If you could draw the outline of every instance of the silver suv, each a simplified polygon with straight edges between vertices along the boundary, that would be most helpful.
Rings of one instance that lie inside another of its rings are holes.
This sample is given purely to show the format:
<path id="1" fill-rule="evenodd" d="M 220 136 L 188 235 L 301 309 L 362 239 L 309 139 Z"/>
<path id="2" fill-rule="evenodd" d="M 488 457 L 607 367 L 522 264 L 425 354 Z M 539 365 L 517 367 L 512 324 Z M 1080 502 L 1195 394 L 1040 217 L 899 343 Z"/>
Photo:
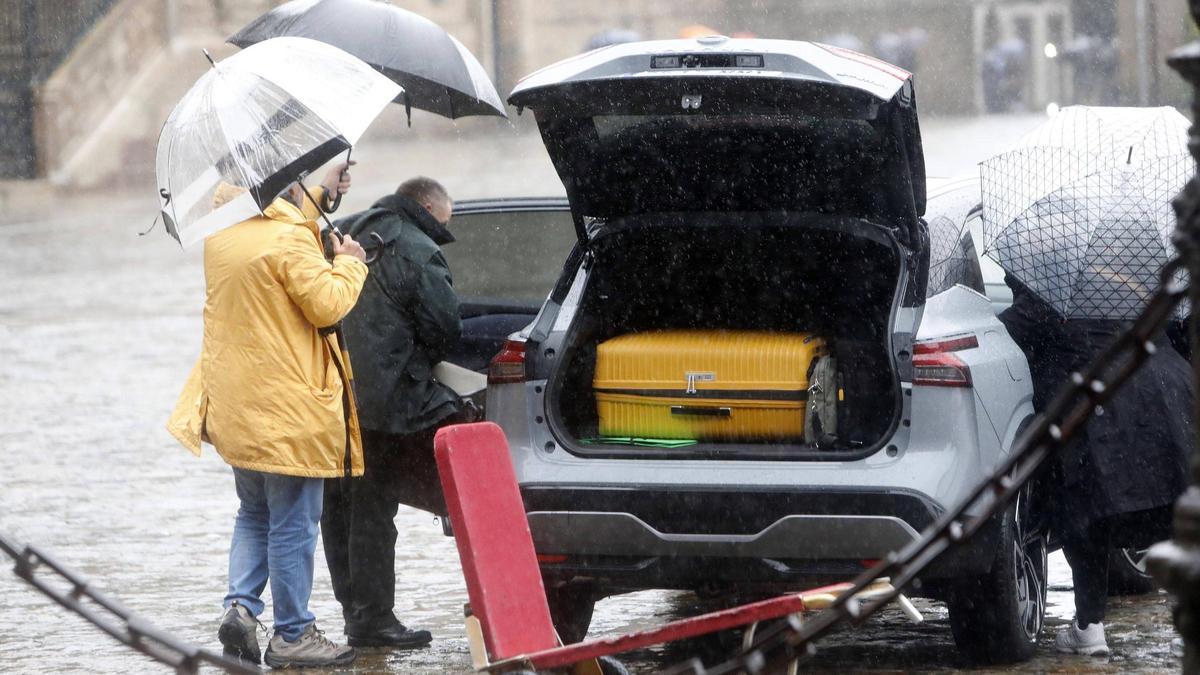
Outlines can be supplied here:
<path id="1" fill-rule="evenodd" d="M 565 186 L 577 241 L 556 284 L 531 326 L 512 336 L 490 364 L 486 414 L 506 431 L 557 626 L 565 640 L 582 639 L 597 598 L 651 587 L 718 592 L 775 592 L 846 579 L 913 540 L 1000 461 L 1033 414 L 1027 362 L 994 315 L 960 218 L 927 219 L 925 176 L 912 80 L 908 73 L 860 54 L 807 42 L 704 38 L 615 45 L 547 67 L 519 83 L 509 103 L 534 112 L 547 150 Z M 833 339 L 845 394 L 833 444 L 721 442 L 671 448 L 589 442 L 598 435 L 592 380 L 597 344 L 618 334 L 668 328 L 743 329 L 816 332 Z M 1028 494 L 970 543 L 936 563 L 908 592 L 947 601 L 956 641 L 977 661 L 1002 662 L 1031 657 L 1041 629 L 1046 580 L 1045 537 Z"/>

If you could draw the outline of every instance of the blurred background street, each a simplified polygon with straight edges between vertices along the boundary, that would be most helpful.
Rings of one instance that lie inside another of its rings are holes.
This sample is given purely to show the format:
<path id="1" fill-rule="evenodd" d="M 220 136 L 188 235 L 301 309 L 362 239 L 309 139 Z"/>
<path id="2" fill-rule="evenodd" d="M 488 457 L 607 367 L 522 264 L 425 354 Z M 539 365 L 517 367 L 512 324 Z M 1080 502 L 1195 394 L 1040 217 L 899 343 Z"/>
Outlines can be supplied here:
<path id="1" fill-rule="evenodd" d="M 46 548 L 147 619 L 184 639 L 214 648 L 236 500 L 230 468 L 210 449 L 197 461 L 163 430 L 167 416 L 199 350 L 204 287 L 200 246 L 183 252 L 159 225 L 146 234 L 160 206 L 152 172 L 157 131 L 176 100 L 206 67 L 201 47 L 221 58 L 235 52 L 222 39 L 276 2 L 265 0 L 0 0 L 0 333 L 0 531 Z M 504 96 L 522 75 L 610 40 L 673 38 L 690 25 L 728 34 L 818 40 L 878 56 L 915 72 L 928 175 L 946 178 L 973 172 L 977 162 L 1006 147 L 1063 105 L 1183 105 L 1188 91 L 1163 63 L 1168 52 L 1195 36 L 1181 0 L 823 0 L 539 2 L 535 0 L 414 0 L 396 3 L 439 22 L 480 57 Z M 340 216 L 366 207 L 414 174 L 427 174 L 444 183 L 455 199 L 562 195 L 563 189 L 529 115 L 454 123 L 417 111 L 409 128 L 401 106 L 391 106 L 354 149 L 353 185 Z M 466 594 L 453 542 L 427 514 L 401 508 L 397 613 L 406 624 L 434 631 L 433 647 L 415 652 L 368 651 L 355 665 L 355 672 L 470 672 L 461 616 Z M 53 605 L 8 572 L 0 568 L 0 673 L 167 672 Z M 1025 672 L 1177 672 L 1168 599 L 1162 593 L 1113 600 L 1107 620 L 1111 660 L 1053 655 L 1053 633 L 1073 615 L 1069 570 L 1058 554 L 1051 559 L 1050 608 L 1038 658 L 1018 668 Z M 962 668 L 943 605 L 921 602 L 928 621 L 916 627 L 892 610 L 828 641 L 818 666 L 834 671 L 950 671 Z M 601 601 L 591 635 L 614 635 L 709 608 L 687 594 L 648 592 Z M 634 654 L 627 661 L 637 672 L 653 672 L 695 654 L 722 655 L 736 643 L 712 641 Z M 342 622 L 319 550 L 312 610 L 331 637 L 341 640 Z"/>

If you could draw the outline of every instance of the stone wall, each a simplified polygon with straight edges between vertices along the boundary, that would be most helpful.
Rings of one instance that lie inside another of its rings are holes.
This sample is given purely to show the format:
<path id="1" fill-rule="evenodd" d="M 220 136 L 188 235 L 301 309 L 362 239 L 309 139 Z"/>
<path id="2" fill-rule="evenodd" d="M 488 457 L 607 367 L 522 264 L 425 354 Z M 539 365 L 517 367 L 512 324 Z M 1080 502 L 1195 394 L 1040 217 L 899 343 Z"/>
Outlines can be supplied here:
<path id="1" fill-rule="evenodd" d="M 645 39 L 676 38 L 684 27 L 702 23 L 723 34 L 750 32 L 760 37 L 855 42 L 869 53 L 877 36 L 920 28 L 926 37 L 913 59 L 919 101 L 923 116 L 973 114 L 980 111 L 981 18 L 993 7 L 1076 5 L 1069 0 L 660 0 L 651 3 L 643 0 L 391 0 L 443 26 L 477 56 L 489 73 L 497 74 L 497 89 L 504 98 L 519 78 L 546 65 L 582 52 L 592 37 L 613 28 L 634 31 Z M 151 168 L 158 129 L 173 105 L 206 66 L 198 51 L 207 46 L 218 59 L 235 52 L 223 39 L 283 0 L 121 0 L 37 93 L 37 133 L 42 173 L 62 183 L 89 184 L 106 181 L 129 167 Z M 1194 29 L 1177 4 L 1149 1 L 1156 8 L 1154 66 L 1157 100 L 1170 100 L 1178 79 L 1167 76 L 1161 60 Z M 452 124 L 416 111 L 410 131 L 399 110 L 388 110 L 372 128 L 372 136 L 397 137 L 414 133 L 469 133 L 494 129 L 494 120 L 465 119 Z M 1122 48 L 1122 93 L 1136 92 L 1130 11 L 1136 0 L 1105 0 L 1116 3 Z M 527 115 L 513 123 L 529 125 Z"/>
<path id="2" fill-rule="evenodd" d="M 48 80 L 35 88 L 35 135 L 38 147 L 38 168 L 41 175 L 52 175 L 63 168 L 123 99 L 129 82 L 140 74 L 149 62 L 155 59 L 167 44 L 164 4 L 161 0 L 122 0 L 88 34 Z"/>
<path id="3" fill-rule="evenodd" d="M 1144 36 L 1149 68 L 1147 86 L 1150 104 L 1168 103 L 1184 108 L 1190 99 L 1190 91 L 1185 82 L 1164 64 L 1172 51 L 1196 38 L 1196 27 L 1184 3 L 1158 0 L 1145 0 L 1147 24 Z M 1119 87 L 1122 104 L 1139 105 L 1140 80 L 1138 50 L 1143 47 L 1139 42 L 1137 0 L 1117 0 L 1118 41 L 1120 50 Z"/>

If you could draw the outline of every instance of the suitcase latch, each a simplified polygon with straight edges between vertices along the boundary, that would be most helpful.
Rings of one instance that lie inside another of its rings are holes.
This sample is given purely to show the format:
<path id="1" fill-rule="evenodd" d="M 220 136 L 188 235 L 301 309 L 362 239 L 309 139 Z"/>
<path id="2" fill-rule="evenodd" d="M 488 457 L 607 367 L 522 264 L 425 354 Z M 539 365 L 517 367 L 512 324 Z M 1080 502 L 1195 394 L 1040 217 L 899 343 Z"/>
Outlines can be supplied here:
<path id="1" fill-rule="evenodd" d="M 697 382 L 711 382 L 715 381 L 715 373 L 711 372 L 686 372 L 686 385 L 685 394 L 696 394 L 698 392 L 695 386 Z"/>

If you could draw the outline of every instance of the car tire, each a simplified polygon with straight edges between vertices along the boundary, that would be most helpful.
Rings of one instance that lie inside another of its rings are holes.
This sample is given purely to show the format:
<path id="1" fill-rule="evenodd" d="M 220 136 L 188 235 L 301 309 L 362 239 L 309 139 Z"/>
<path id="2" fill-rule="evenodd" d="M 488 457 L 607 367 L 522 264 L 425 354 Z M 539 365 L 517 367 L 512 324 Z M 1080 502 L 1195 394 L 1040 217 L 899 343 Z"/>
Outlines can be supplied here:
<path id="1" fill-rule="evenodd" d="M 580 642 L 586 637 L 591 621 L 596 601 L 594 593 L 587 587 L 567 585 L 554 588 L 545 588 L 551 619 L 563 645 Z"/>
<path id="2" fill-rule="evenodd" d="M 1026 493 L 1022 492 L 1002 517 L 1000 525 L 1000 548 L 988 574 L 957 582 L 948 601 L 950 623 L 958 651 L 975 664 L 990 665 L 1026 661 L 1035 655 L 1044 620 L 1047 583 L 1047 549 L 1045 532 L 1034 527 L 1025 532 L 1018 524 L 1034 522 L 1025 509 Z"/>
<path id="3" fill-rule="evenodd" d="M 628 668 L 620 661 L 610 656 L 600 656 L 597 660 L 603 675 L 630 675 Z"/>
<path id="4" fill-rule="evenodd" d="M 1149 547 L 1140 548 L 1133 547 L 1114 549 L 1110 551 L 1108 573 L 1108 596 L 1139 595 L 1153 592 L 1157 589 L 1154 580 L 1146 570 L 1145 563 Z"/>

